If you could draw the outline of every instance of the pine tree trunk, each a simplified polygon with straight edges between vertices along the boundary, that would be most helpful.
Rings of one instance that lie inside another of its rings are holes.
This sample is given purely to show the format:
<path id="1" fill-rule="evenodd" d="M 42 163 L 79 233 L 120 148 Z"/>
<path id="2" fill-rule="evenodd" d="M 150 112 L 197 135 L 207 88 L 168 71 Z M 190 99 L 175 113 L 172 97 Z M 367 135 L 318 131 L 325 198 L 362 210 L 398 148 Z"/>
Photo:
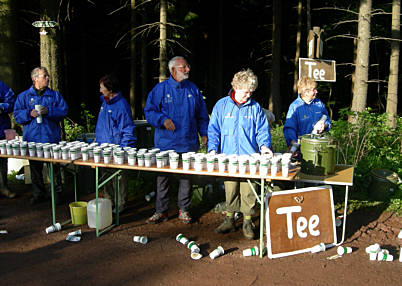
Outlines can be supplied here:
<path id="1" fill-rule="evenodd" d="M 62 69 L 61 67 L 60 50 L 58 37 L 59 27 L 58 26 L 51 28 L 41 28 L 40 41 L 40 65 L 47 68 L 49 72 L 50 80 L 49 87 L 57 91 L 61 91 L 61 87 L 62 83 L 61 78 Z M 40 0 L 41 12 L 41 20 L 46 21 L 57 21 L 58 8 L 59 8 L 58 1 L 52 0 Z"/>
<path id="2" fill-rule="evenodd" d="M 369 61 L 370 39 L 371 5 L 371 0 L 361 0 L 360 3 L 358 25 L 358 35 L 357 52 L 357 56 L 355 64 L 355 80 L 354 84 L 352 105 L 351 110 L 357 112 L 362 112 L 366 107 L 368 84 Z"/>
<path id="3" fill-rule="evenodd" d="M 160 0 L 160 36 L 159 43 L 160 41 L 159 60 L 159 82 L 160 82 L 167 79 L 167 72 L 166 74 L 167 66 L 167 48 L 166 44 L 167 40 L 167 30 L 166 32 L 167 26 L 167 0 Z"/>
<path id="4" fill-rule="evenodd" d="M 16 50 L 17 52 L 16 42 L 14 38 L 15 32 L 16 23 L 15 14 L 15 1 L 11 0 L 0 0 L 0 9 L 1 13 L 0 20 L 0 80 L 4 82 L 15 91 L 15 87 L 17 86 L 17 79 L 16 75 L 18 74 L 17 69 L 17 59 Z"/>
<path id="5" fill-rule="evenodd" d="M 391 42 L 390 68 L 389 74 L 388 89 L 386 111 L 388 115 L 388 126 L 395 128 L 396 124 L 395 116 L 397 115 L 398 93 L 398 82 L 399 66 L 399 62 L 400 46 L 399 41 L 396 40 Z M 400 0 L 393 0 L 392 11 L 392 38 L 400 40 Z"/>
<path id="6" fill-rule="evenodd" d="M 299 60 L 300 56 L 301 42 L 302 19 L 302 0 L 298 0 L 298 23 L 297 27 L 296 44 L 296 50 L 294 63 L 295 67 L 294 72 L 294 76 L 293 93 L 297 95 L 297 84 L 299 76 L 298 73 Z"/>
<path id="7" fill-rule="evenodd" d="M 280 90 L 281 58 L 281 0 L 273 0 L 273 14 L 272 51 L 272 65 L 271 88 L 271 93 L 272 105 L 268 108 L 272 110 L 276 118 L 280 118 L 281 112 L 281 94 Z"/>
<path id="8" fill-rule="evenodd" d="M 131 32 L 130 45 L 130 89 L 129 93 L 130 97 L 130 105 L 133 118 L 136 118 L 137 115 L 135 111 L 136 99 L 135 85 L 136 79 L 136 46 L 134 37 L 135 33 L 136 20 L 135 9 L 136 2 L 135 0 L 131 0 L 130 13 Z"/>

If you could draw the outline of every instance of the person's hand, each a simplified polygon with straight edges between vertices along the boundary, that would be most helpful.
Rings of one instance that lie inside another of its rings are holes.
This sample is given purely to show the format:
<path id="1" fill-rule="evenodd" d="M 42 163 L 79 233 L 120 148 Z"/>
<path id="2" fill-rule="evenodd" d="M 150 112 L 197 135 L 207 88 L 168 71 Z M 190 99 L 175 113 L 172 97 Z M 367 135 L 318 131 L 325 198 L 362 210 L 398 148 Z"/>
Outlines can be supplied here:
<path id="1" fill-rule="evenodd" d="M 317 133 L 320 134 L 324 132 L 325 128 L 325 123 L 323 122 L 317 122 L 316 129 L 317 127 Z"/>
<path id="2" fill-rule="evenodd" d="M 208 139 L 208 137 L 207 136 L 203 136 L 201 137 L 202 145 L 203 147 L 207 145 Z"/>
<path id="3" fill-rule="evenodd" d="M 262 146 L 260 152 L 261 150 L 261 154 L 263 155 L 266 154 L 272 157 L 273 155 L 273 153 L 271 149 L 265 146 Z"/>
<path id="4" fill-rule="evenodd" d="M 30 113 L 30 116 L 34 118 L 38 117 L 40 115 L 38 111 L 36 109 L 32 109 Z"/>
<path id="5" fill-rule="evenodd" d="M 163 124 L 166 129 L 170 131 L 174 131 L 175 130 L 175 126 L 172 120 L 168 118 L 164 121 L 164 123 Z"/>
<path id="6" fill-rule="evenodd" d="M 208 153 L 211 155 L 216 155 L 216 151 L 214 150 L 212 150 Z"/>
<path id="7" fill-rule="evenodd" d="M 40 113 L 41 115 L 45 115 L 48 114 L 48 110 L 47 107 L 43 106 L 41 106 Z"/>

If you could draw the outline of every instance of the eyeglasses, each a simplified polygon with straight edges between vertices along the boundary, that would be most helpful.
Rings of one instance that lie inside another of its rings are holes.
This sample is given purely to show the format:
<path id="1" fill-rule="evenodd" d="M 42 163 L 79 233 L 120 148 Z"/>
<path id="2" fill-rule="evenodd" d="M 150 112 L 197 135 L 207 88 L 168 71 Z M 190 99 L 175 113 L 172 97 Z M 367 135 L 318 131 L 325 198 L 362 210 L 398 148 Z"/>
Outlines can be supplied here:
<path id="1" fill-rule="evenodd" d="M 313 88 L 309 89 L 305 89 L 305 92 L 309 92 L 310 91 L 314 92 L 314 94 L 317 94 L 318 92 L 316 88 Z"/>
<path id="2" fill-rule="evenodd" d="M 46 78 L 50 76 L 46 74 L 45 74 L 40 74 L 36 77 L 41 78 Z"/>
<path id="3" fill-rule="evenodd" d="M 187 64 L 188 65 L 180 66 L 175 66 L 175 68 L 180 69 L 185 69 L 186 68 L 191 69 L 191 66 Z"/>

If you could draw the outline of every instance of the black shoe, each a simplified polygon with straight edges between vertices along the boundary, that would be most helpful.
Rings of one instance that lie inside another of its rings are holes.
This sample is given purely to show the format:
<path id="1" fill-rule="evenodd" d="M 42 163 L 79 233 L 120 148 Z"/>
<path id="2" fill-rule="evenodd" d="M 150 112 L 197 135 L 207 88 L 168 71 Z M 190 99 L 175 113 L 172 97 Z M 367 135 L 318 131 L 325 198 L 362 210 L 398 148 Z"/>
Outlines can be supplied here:
<path id="1" fill-rule="evenodd" d="M 227 216 L 224 219 L 224 220 L 215 230 L 216 233 L 224 233 L 233 232 L 236 230 L 234 222 L 234 218 L 232 215 L 231 217 Z"/>
<path id="2" fill-rule="evenodd" d="M 254 239 L 254 225 L 251 220 L 252 219 L 244 219 L 243 222 L 243 234 L 246 238 L 251 240 Z"/>

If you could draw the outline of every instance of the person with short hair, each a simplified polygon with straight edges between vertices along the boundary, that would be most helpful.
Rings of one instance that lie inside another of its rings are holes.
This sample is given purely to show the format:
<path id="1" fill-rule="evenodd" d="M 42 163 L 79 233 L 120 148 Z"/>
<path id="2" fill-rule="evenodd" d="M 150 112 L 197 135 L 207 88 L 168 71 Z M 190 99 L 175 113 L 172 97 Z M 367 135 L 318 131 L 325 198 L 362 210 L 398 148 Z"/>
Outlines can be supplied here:
<path id="1" fill-rule="evenodd" d="M 178 56 L 171 59 L 168 64 L 169 70 L 171 74 L 169 79 L 157 84 L 148 95 L 146 105 L 144 110 L 146 119 L 151 125 L 155 127 L 154 140 L 155 147 L 159 148 L 162 151 L 169 150 L 173 150 L 180 154 L 191 151 L 196 151 L 200 148 L 199 136 L 200 134 L 203 146 L 207 143 L 208 113 L 202 94 L 196 85 L 188 80 L 190 70 L 190 66 L 185 58 Z M 167 214 L 169 201 L 169 176 L 160 174 L 157 178 L 156 207 L 156 212 L 145 222 L 153 224 L 165 221 L 169 218 Z M 189 211 L 192 197 L 190 178 L 184 176 L 179 179 L 178 201 L 179 213 L 179 219 L 186 224 L 190 223 L 192 219 Z"/>
<path id="2" fill-rule="evenodd" d="M 291 104 L 288 110 L 285 123 L 283 129 L 283 133 L 287 144 L 290 148 L 294 142 L 295 144 L 299 137 L 305 134 L 310 134 L 313 130 L 315 124 L 320 120 L 324 114 L 327 118 L 324 122 L 320 122 L 317 130 L 318 134 L 322 133 L 329 130 L 331 125 L 328 113 L 322 101 L 316 97 L 317 95 L 317 84 L 312 78 L 306 77 L 301 77 L 298 82 L 298 97 Z"/>
<path id="3" fill-rule="evenodd" d="M 137 140 L 135 126 L 132 116 L 131 109 L 128 103 L 121 93 L 118 79 L 113 75 L 104 75 L 99 81 L 100 90 L 101 94 L 100 99 L 102 103 L 99 113 L 95 130 L 95 141 L 100 144 L 105 143 L 116 144 L 122 147 L 135 147 Z M 119 182 L 119 195 L 118 197 L 119 213 L 123 212 L 126 206 L 126 202 L 128 198 L 128 170 L 122 170 Z M 106 197 L 110 199 L 114 198 L 115 190 L 114 190 L 119 176 L 115 176 L 112 180 L 105 185 L 104 189 Z M 108 176 L 112 175 L 116 170 L 112 168 L 102 168 L 102 174 Z M 116 208 L 114 208 L 114 212 L 116 212 Z"/>
<path id="4" fill-rule="evenodd" d="M 219 100 L 214 107 L 212 112 L 208 129 L 208 153 L 213 154 L 222 153 L 226 155 L 249 155 L 259 152 L 273 156 L 270 129 L 267 118 L 262 108 L 255 100 L 251 98 L 252 94 L 258 85 L 257 76 L 249 69 L 238 72 L 234 76 L 232 82 L 232 87 L 227 96 Z M 214 231 L 218 233 L 225 233 L 235 231 L 235 225 L 234 212 L 240 212 L 243 214 L 243 235 L 248 239 L 254 239 L 254 226 L 251 218 L 254 213 L 253 209 L 256 201 L 256 198 L 247 181 L 243 179 L 228 179 L 224 181 L 226 200 L 226 207 L 227 213 L 223 221 Z M 256 183 L 252 186 L 256 189 Z"/>
<path id="5" fill-rule="evenodd" d="M 12 89 L 7 86 L 4 82 L 0 81 L 0 139 L 5 139 L 5 130 L 11 128 L 11 122 L 9 114 L 12 113 L 16 97 Z M 7 172 L 8 174 L 7 165 L 7 158 L 0 158 L 0 194 L 10 199 L 15 197 L 16 193 L 11 191 L 8 187 L 7 180 Z"/>
<path id="6" fill-rule="evenodd" d="M 24 91 L 18 95 L 14 108 L 14 117 L 17 123 L 23 125 L 23 140 L 30 142 L 43 143 L 59 143 L 61 138 L 61 130 L 60 123 L 67 114 L 69 108 L 60 93 L 49 88 L 49 75 L 48 70 L 44 67 L 37 67 L 32 70 L 31 77 L 33 84 L 28 90 Z M 42 173 L 44 164 L 43 162 L 30 160 L 30 167 L 32 183 L 32 188 L 33 196 L 30 201 L 31 205 L 44 201 L 47 197 Z M 57 205 L 62 203 L 62 190 L 60 169 L 58 165 L 54 165 L 55 200 Z M 38 124 L 37 117 L 42 115 L 42 122 Z M 40 110 L 35 109 L 35 105 L 40 105 Z"/>

